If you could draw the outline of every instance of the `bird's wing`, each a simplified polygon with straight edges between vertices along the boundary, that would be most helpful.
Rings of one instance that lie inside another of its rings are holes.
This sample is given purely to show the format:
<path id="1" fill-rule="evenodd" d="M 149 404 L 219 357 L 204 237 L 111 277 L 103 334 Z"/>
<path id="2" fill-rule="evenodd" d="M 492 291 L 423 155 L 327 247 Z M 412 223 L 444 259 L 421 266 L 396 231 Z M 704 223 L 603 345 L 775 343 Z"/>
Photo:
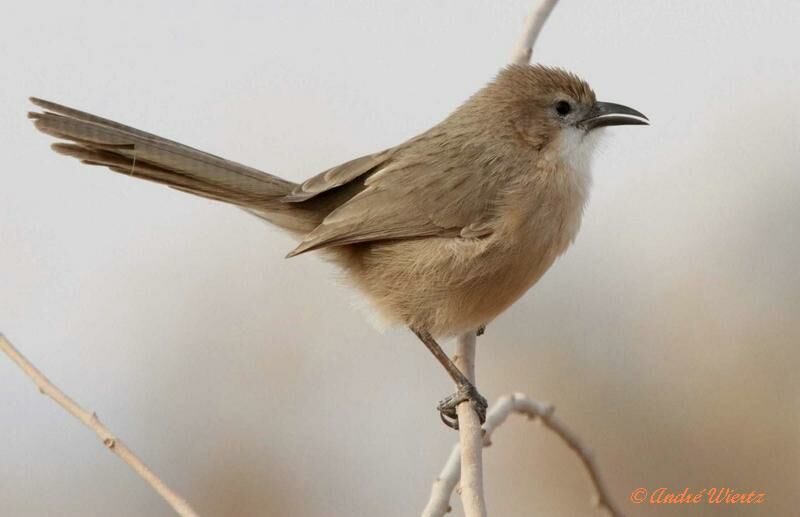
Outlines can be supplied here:
<path id="1" fill-rule="evenodd" d="M 483 237 L 491 233 L 492 203 L 496 200 L 497 183 L 485 175 L 484 169 L 476 164 L 454 165 L 447 160 L 419 157 L 413 160 L 404 159 L 401 154 L 381 163 L 378 169 L 364 181 L 364 189 L 330 213 L 288 256 L 294 256 L 314 249 L 369 241 L 439 236 L 474 238 Z"/>
<path id="2" fill-rule="evenodd" d="M 350 182 L 385 165 L 389 158 L 390 151 L 381 152 L 360 157 L 329 169 L 314 176 L 294 188 L 289 194 L 282 198 L 282 201 L 289 203 L 300 203 L 308 200 L 322 193 L 327 192 Z"/>

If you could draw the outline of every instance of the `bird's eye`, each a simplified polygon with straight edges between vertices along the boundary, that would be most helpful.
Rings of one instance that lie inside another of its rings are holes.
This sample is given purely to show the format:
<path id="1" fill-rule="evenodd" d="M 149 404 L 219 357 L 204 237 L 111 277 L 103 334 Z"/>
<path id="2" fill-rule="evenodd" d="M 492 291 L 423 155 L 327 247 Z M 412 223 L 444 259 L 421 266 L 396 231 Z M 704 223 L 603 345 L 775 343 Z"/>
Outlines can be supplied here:
<path id="1" fill-rule="evenodd" d="M 572 107 L 568 101 L 562 100 L 555 103 L 555 109 L 558 114 L 563 117 L 567 115 L 572 111 Z"/>

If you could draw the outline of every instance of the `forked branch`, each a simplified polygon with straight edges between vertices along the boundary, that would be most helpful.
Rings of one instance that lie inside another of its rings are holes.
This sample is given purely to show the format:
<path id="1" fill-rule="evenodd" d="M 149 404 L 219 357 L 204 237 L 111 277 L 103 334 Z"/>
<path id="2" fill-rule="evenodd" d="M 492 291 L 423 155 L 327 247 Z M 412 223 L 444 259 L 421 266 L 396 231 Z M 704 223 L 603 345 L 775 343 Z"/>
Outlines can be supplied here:
<path id="1" fill-rule="evenodd" d="M 570 430 L 554 413 L 554 406 L 533 400 L 520 393 L 513 393 L 499 398 L 489 411 L 483 429 L 483 446 L 488 447 L 495 431 L 513 413 L 524 415 L 531 419 L 536 419 L 553 432 L 578 456 L 588 474 L 595 492 L 594 501 L 598 507 L 604 509 L 613 517 L 621 517 L 622 513 L 613 501 L 590 451 L 581 442 L 575 433 Z M 422 517 L 441 517 L 450 511 L 449 499 L 459 482 L 462 460 L 461 445 L 456 443 L 441 472 L 433 484 L 430 497 Z M 462 498 L 464 488 L 462 484 Z"/>

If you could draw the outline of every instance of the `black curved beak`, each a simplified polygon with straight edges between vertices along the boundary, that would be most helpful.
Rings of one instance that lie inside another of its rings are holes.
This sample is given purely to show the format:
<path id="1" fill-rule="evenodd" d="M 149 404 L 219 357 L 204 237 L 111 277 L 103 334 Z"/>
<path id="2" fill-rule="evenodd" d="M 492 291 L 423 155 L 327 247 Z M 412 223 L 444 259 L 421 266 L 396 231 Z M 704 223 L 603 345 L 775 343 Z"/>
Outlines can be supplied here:
<path id="1" fill-rule="evenodd" d="M 645 115 L 638 111 L 623 105 L 613 103 L 601 102 L 596 102 L 588 117 L 578 122 L 578 125 L 584 128 L 588 131 L 598 128 L 607 126 L 630 125 L 649 125 L 649 120 Z"/>

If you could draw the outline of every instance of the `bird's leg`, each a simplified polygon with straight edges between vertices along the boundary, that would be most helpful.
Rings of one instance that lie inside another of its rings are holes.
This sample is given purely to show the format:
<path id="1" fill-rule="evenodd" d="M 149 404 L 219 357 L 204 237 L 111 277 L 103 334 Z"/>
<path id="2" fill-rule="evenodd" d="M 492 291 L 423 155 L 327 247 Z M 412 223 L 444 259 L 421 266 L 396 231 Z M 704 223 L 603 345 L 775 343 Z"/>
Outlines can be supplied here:
<path id="1" fill-rule="evenodd" d="M 457 388 L 456 392 L 439 402 L 437 408 L 444 423 L 454 429 L 458 429 L 458 420 L 456 409 L 459 404 L 466 401 L 470 401 L 477 412 L 481 423 L 485 422 L 486 411 L 488 404 L 486 400 L 464 374 L 444 352 L 428 331 L 412 330 L 447 371 L 455 383 Z"/>
<path id="2" fill-rule="evenodd" d="M 483 336 L 486 330 L 486 324 L 483 324 L 479 326 L 476 332 L 477 337 L 478 336 Z"/>

